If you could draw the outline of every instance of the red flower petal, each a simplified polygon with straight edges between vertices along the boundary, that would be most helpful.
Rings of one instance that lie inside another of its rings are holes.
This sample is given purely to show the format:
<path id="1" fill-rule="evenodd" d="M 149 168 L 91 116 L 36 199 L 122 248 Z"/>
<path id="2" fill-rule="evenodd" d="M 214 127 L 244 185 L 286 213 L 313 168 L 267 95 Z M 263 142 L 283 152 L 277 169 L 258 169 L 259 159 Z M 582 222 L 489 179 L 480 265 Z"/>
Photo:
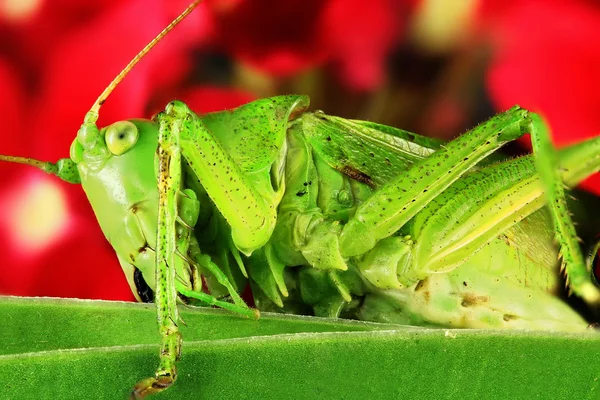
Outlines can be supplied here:
<path id="1" fill-rule="evenodd" d="M 25 104 L 26 95 L 21 81 L 21 77 L 17 73 L 14 66 L 10 64 L 7 60 L 0 58 L 0 99 L 0 110 L 2 110 L 2 140 L 0 143 L 0 154 L 5 155 L 13 155 L 26 154 L 31 141 L 27 139 L 27 132 L 24 132 L 24 117 L 27 111 Z M 21 165 L 13 164 L 2 162 L 0 165 L 0 201 L 2 201 L 3 195 L 19 177 L 20 173 L 27 168 Z"/>
<path id="2" fill-rule="evenodd" d="M 73 227 L 74 233 L 69 235 L 69 239 L 64 241 L 46 253 L 36 266 L 36 274 L 32 281 L 28 295 L 83 298 L 134 301 L 134 297 L 125 278 L 122 270 L 117 260 L 115 252 L 99 230 L 90 226 L 88 221 L 78 220 Z"/>
<path id="3" fill-rule="evenodd" d="M 309 0 L 291 0 L 274 2 L 267 0 L 240 0 L 228 8 L 212 6 L 216 17 L 216 37 L 225 49 L 232 53 L 234 58 L 248 64 L 254 68 L 275 76 L 287 76 L 314 66 L 324 61 L 327 55 L 326 44 L 321 41 L 318 20 L 327 1 Z"/>
<path id="4" fill-rule="evenodd" d="M 161 0 L 137 0 L 122 4 L 101 15 L 83 28 L 68 35 L 56 46 L 53 54 L 44 67 L 45 73 L 34 131 L 41 136 L 38 155 L 52 158 L 68 156 L 68 149 L 86 113 L 99 94 L 120 71 L 171 19 L 166 18 Z M 155 89 L 155 82 L 150 78 L 156 76 L 156 70 L 162 66 L 178 64 L 185 55 L 182 43 L 189 47 L 195 38 L 183 24 L 191 22 L 186 20 L 168 36 L 171 47 L 161 44 L 152 50 L 120 84 L 101 110 L 99 124 L 103 125 L 122 119 L 144 116 L 149 97 Z M 168 80 L 181 79 L 181 76 L 173 76 L 173 70 L 181 72 L 186 68 L 166 68 L 165 74 L 171 73 Z M 139 24 L 134 22 L 144 20 Z"/>
<path id="5" fill-rule="evenodd" d="M 415 4 L 415 0 L 375 0 L 367 4 L 357 0 L 332 0 L 322 1 L 290 0 L 283 2 L 273 2 L 266 0 L 240 0 L 228 7 L 213 7 L 217 22 L 216 36 L 220 44 L 238 60 L 262 72 L 279 77 L 292 75 L 331 60 L 341 67 L 342 80 L 355 89 L 370 90 L 382 82 L 385 57 L 403 29 L 407 11 Z"/>
<path id="6" fill-rule="evenodd" d="M 332 0 L 327 2 L 326 9 L 322 17 L 323 34 L 333 56 L 341 66 L 342 80 L 354 89 L 367 90 L 372 89 L 382 83 L 386 57 L 393 44 L 398 40 L 399 34 L 403 29 L 406 12 L 402 13 L 392 0 L 373 0 L 367 4 L 363 1 L 357 0 Z"/>
<path id="7" fill-rule="evenodd" d="M 38 0 L 36 4 L 30 1 L 24 3 L 31 3 L 31 11 L 25 15 L 15 19 L 6 14 L 0 16 L 0 20 L 12 28 L 14 37 L 7 43 L 18 49 L 24 58 L 35 63 L 53 52 L 54 47 L 61 42 L 62 37 L 79 28 L 95 18 L 101 13 L 118 4 L 119 0 L 93 0 L 89 1 L 57 0 L 48 1 Z"/>
<path id="8" fill-rule="evenodd" d="M 186 103 L 194 112 L 201 114 L 235 108 L 246 103 L 256 100 L 256 96 L 242 90 L 203 86 L 192 88 L 177 98 Z"/>
<path id="9" fill-rule="evenodd" d="M 27 111 L 24 106 L 25 102 L 25 94 L 21 79 L 14 66 L 10 64 L 7 60 L 0 58 L 0 96 L 0 109 L 2 113 L 2 131 L 1 154 L 16 154 L 25 148 L 28 142 L 23 140 L 22 134 L 23 118 Z"/>
<path id="10" fill-rule="evenodd" d="M 515 104 L 540 112 L 546 117 L 552 129 L 555 142 L 560 145 L 576 142 L 588 137 L 600 134 L 600 105 L 595 96 L 600 90 L 600 75 L 597 67 L 600 63 L 600 49 L 597 45 L 597 39 L 600 35 L 600 8 L 591 2 L 580 0 L 566 0 L 550 2 L 535 0 L 516 4 L 501 13 L 502 18 L 496 21 L 500 41 L 487 77 L 488 89 L 497 109 L 506 109 Z M 592 188 L 600 194 L 600 184 Z"/>
<path id="11" fill-rule="evenodd" d="M 14 126 L 12 137 L 18 138 L 14 145 L 3 147 L 1 152 L 48 159 L 68 156 L 69 147 L 85 114 L 95 99 L 130 59 L 187 6 L 187 0 L 169 1 L 161 0 L 139 1 L 124 3 L 116 1 L 114 7 L 82 16 L 87 22 L 76 28 L 64 26 L 64 31 L 52 27 L 63 26 L 60 20 L 50 23 L 55 38 L 44 38 L 53 45 L 50 52 L 32 52 L 43 75 L 39 82 L 41 97 L 35 102 L 27 101 L 17 86 L 19 81 L 3 61 L 0 65 L 0 84 L 6 83 L 0 103 L 10 112 L 6 126 Z M 0 272 L 5 278 L 0 285 L 0 293 L 31 295 L 51 295 L 119 299 L 133 299 L 113 250 L 102 235 L 89 204 L 80 186 L 55 181 L 67 198 L 71 230 L 56 233 L 59 237 L 41 251 L 32 248 L 21 251 L 8 245 L 15 235 L 15 230 L 8 231 L 4 224 L 1 230 L 3 243 L 0 264 L 7 269 Z M 206 31 L 193 24 L 204 15 L 198 10 L 172 32 L 166 39 L 171 46 L 160 43 L 120 86 L 101 111 L 101 120 L 110 122 L 127 117 L 143 117 L 151 93 L 157 90 L 156 86 L 180 80 L 185 70 L 185 52 Z M 13 175 L 21 181 L 28 175 L 50 180 L 56 179 L 24 166 L 11 166 L 3 163 L 2 172 L 15 171 Z M 48 207 L 47 215 L 57 211 L 52 204 L 43 204 Z M 0 201 L 13 186 L 4 186 Z M 22 61 L 31 56 L 15 54 L 15 58 Z M 21 33 L 25 33 L 34 27 L 20 26 Z M 26 73 L 35 73 L 39 67 L 26 69 Z M 159 79 L 157 74 L 164 74 L 164 79 Z"/>

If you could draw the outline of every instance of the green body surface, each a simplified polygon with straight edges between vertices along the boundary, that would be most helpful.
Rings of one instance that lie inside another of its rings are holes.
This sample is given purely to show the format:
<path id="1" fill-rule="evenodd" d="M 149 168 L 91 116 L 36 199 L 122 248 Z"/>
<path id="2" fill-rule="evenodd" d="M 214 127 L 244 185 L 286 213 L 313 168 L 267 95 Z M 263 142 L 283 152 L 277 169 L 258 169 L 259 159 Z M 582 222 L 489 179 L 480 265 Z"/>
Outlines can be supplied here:
<path id="1" fill-rule="evenodd" d="M 588 324 L 557 296 L 561 280 L 557 272 L 557 251 L 552 242 L 554 233 L 545 204 L 532 156 L 472 168 L 429 200 L 402 223 L 385 222 L 386 216 L 412 199 L 408 188 L 425 187 L 427 178 L 435 173 L 425 168 L 420 178 L 405 172 L 441 147 L 438 142 L 396 129 L 362 121 L 352 121 L 304 111 L 309 101 L 299 95 L 260 100 L 237 109 L 198 117 L 191 113 L 181 139 L 181 179 L 178 193 L 191 189 L 195 199 L 179 195 L 178 218 L 185 220 L 185 212 L 192 212 L 191 221 L 182 224 L 193 228 L 186 252 L 175 251 L 176 280 L 190 290 L 205 291 L 219 298 L 243 290 L 248 276 L 259 309 L 422 325 L 488 328 L 582 330 Z M 132 149 L 118 156 L 105 152 L 102 159 L 76 160 L 83 185 L 105 234 L 116 251 L 134 293 L 148 302 L 156 288 L 156 234 L 159 230 L 156 151 L 159 123 L 133 120 L 140 135 Z M 349 258 L 339 253 L 341 230 L 359 209 L 363 216 L 361 223 L 376 221 L 375 228 L 365 231 L 378 244 Z M 574 171 L 579 152 L 564 153 L 565 170 Z M 509 127 L 522 116 L 512 113 L 495 117 Z M 472 163 L 477 164 L 496 148 L 489 144 Z M 457 159 L 440 155 L 440 162 L 456 166 Z M 566 181 L 574 185 L 582 173 Z M 392 186 L 386 185 L 398 177 L 404 177 Z M 202 289 L 202 278 L 209 288 Z"/>
<path id="2" fill-rule="evenodd" d="M 121 121 L 101 130 L 96 127 L 97 113 L 89 112 L 71 148 L 71 158 L 40 166 L 64 179 L 82 184 L 103 231 L 116 252 L 129 283 L 138 300 L 156 303 L 161 340 L 160 363 L 155 376 L 136 384 L 132 397 L 140 398 L 167 388 L 176 378 L 175 364 L 182 350 L 177 303 L 215 305 L 254 319 L 259 313 L 247 306 L 240 294 L 249 283 L 258 310 L 434 327 L 582 331 L 590 324 L 559 296 L 564 280 L 559 272 L 558 247 L 573 291 L 590 304 L 597 304 L 598 292 L 583 261 L 564 201 L 563 185 L 573 186 L 600 168 L 600 137 L 555 152 L 548 143 L 546 127 L 538 116 L 518 107 L 496 116 L 447 144 L 373 122 L 347 120 L 308 110 L 308 97 L 292 95 L 258 100 L 236 109 L 198 116 L 180 102 L 172 102 L 153 120 Z M 494 153 L 503 145 L 528 132 L 533 136 L 537 155 L 505 160 Z"/>

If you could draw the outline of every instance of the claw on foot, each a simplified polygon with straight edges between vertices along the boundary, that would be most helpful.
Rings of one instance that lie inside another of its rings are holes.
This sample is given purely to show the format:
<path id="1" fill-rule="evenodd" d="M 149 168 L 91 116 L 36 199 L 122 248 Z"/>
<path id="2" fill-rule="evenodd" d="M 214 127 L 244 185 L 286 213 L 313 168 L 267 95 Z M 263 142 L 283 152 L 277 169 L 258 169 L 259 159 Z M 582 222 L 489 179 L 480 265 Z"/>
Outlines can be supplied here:
<path id="1" fill-rule="evenodd" d="M 137 383 L 134 387 L 130 395 L 129 400 L 138 400 L 143 399 L 150 395 L 157 393 L 166 389 L 170 386 L 175 382 L 176 376 L 167 375 L 158 376 L 147 378 Z"/>

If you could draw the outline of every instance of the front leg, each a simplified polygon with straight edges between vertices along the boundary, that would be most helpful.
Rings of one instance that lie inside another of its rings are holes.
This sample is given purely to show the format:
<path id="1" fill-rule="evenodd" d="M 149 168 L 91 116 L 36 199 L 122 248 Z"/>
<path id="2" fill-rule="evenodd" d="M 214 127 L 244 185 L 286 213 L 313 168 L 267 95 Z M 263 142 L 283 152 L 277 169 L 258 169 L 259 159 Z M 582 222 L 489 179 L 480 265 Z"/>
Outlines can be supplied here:
<path id="1" fill-rule="evenodd" d="M 255 250 L 265 245 L 271 236 L 277 220 L 277 206 L 285 189 L 280 172 L 282 158 L 285 154 L 285 139 L 288 122 L 292 115 L 307 106 L 307 98 L 300 96 L 280 96 L 257 101 L 227 112 L 209 114 L 202 117 L 197 116 L 185 104 L 176 101 L 171 103 L 174 112 L 183 122 L 181 141 L 182 154 L 193 173 L 231 228 L 233 242 L 237 248 L 248 256 Z"/>
<path id="2" fill-rule="evenodd" d="M 141 398 L 168 388 L 176 379 L 176 362 L 180 356 L 182 339 L 178 327 L 177 292 L 175 282 L 175 258 L 177 249 L 176 236 L 177 206 L 177 194 L 181 187 L 181 155 L 179 143 L 179 138 L 182 122 L 173 116 L 172 108 L 167 107 L 166 112 L 161 114 L 157 117 L 159 124 L 159 143 L 157 151 L 159 204 L 156 252 L 156 279 L 155 300 L 160 335 L 161 339 L 160 360 L 155 376 L 143 380 L 136 384 L 132 393 L 133 398 Z"/>

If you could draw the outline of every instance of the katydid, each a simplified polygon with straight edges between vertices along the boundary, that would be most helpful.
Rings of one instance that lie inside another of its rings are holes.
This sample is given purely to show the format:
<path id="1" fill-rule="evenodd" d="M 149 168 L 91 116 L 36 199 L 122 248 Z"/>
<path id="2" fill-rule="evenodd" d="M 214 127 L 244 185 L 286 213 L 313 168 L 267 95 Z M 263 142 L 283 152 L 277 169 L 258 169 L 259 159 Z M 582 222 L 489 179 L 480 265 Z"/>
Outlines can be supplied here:
<path id="1" fill-rule="evenodd" d="M 577 244 L 577 238 L 566 207 L 563 185 L 573 186 L 600 168 L 600 137 L 557 151 L 550 146 L 546 125 L 539 116 L 517 106 L 500 114 L 447 144 L 376 123 L 339 118 L 307 110 L 309 98 L 299 95 L 279 96 L 256 101 L 233 110 L 197 116 L 184 104 L 175 100 L 153 119 L 122 121 L 101 129 L 96 126 L 98 111 L 112 89 L 146 52 L 199 4 L 196 0 L 131 62 L 92 106 L 71 147 L 70 156 L 55 163 L 2 155 L 0 160 L 33 165 L 68 182 L 82 184 L 105 236 L 114 249 L 137 300 L 156 302 L 161 345 L 157 375 L 138 382 L 131 395 L 137 399 L 168 388 L 175 380 L 182 339 L 178 329 L 177 302 L 219 306 L 251 318 L 259 317 L 258 311 L 248 307 L 239 294 L 249 281 L 257 309 L 443 327 L 582 331 L 589 325 L 578 313 L 553 294 L 559 283 L 557 253 L 552 242 L 555 236 L 571 290 L 591 305 L 597 304 L 600 296 Z M 494 163 L 489 158 L 497 149 L 528 132 L 532 134 L 535 154 Z"/>

